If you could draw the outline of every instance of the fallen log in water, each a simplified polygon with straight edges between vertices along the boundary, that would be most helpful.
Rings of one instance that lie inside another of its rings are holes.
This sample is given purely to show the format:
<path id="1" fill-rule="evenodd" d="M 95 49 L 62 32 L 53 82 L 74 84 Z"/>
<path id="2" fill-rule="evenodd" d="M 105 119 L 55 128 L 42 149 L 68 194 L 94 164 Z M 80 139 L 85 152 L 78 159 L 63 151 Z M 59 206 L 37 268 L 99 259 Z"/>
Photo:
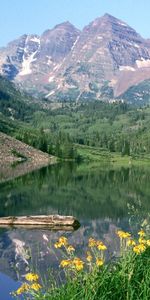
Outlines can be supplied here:
<path id="1" fill-rule="evenodd" d="M 26 216 L 14 217 L 16 216 L 2 217 L 0 219 L 0 227 L 11 226 L 17 227 L 15 226 L 24 227 L 37 228 L 41 227 L 44 228 L 48 228 L 46 227 L 56 230 L 71 230 L 77 229 L 80 225 L 79 221 L 72 216 L 49 215 L 48 215 L 41 215 L 37 216 Z"/>

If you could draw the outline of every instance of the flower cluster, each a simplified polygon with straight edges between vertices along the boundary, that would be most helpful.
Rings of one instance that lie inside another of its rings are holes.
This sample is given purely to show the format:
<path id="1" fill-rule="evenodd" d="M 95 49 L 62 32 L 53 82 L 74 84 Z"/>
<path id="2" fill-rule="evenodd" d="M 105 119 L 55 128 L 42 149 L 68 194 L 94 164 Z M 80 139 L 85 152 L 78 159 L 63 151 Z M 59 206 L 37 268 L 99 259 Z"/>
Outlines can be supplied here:
<path id="1" fill-rule="evenodd" d="M 32 282 L 33 281 L 37 281 L 39 278 L 38 274 L 32 273 L 28 273 L 25 275 L 25 279 L 28 281 Z"/>
<path id="2" fill-rule="evenodd" d="M 16 294 L 16 295 L 20 295 L 28 291 L 29 291 L 29 285 L 30 284 L 24 283 L 17 289 Z"/>
<path id="3" fill-rule="evenodd" d="M 87 263 L 87 266 L 90 266 L 90 268 L 95 266 L 100 267 L 104 264 L 104 257 L 103 253 L 107 248 L 105 244 L 101 241 L 99 240 L 95 240 L 95 239 L 91 237 L 88 242 L 88 246 L 90 249 L 90 251 L 87 251 L 85 261 L 78 257 L 77 257 L 74 255 L 75 249 L 72 245 L 69 245 L 68 241 L 69 240 L 63 237 L 60 237 L 59 239 L 54 245 L 55 248 L 63 248 L 67 253 L 67 260 L 66 258 L 61 261 L 60 263 L 60 267 L 64 268 L 64 269 L 80 271 L 83 270 L 85 264 Z"/>
<path id="4" fill-rule="evenodd" d="M 74 274 L 76 277 L 79 272 L 87 269 L 91 272 L 96 270 L 104 265 L 105 261 L 105 251 L 107 250 L 107 246 L 101 240 L 97 240 L 92 237 L 89 238 L 88 243 L 88 249 L 85 256 L 83 259 L 79 258 L 76 254 L 76 250 L 73 245 L 69 244 L 68 239 L 62 235 L 54 245 L 54 247 L 59 249 L 62 248 L 63 258 L 60 263 L 60 267 L 64 269 L 66 273 L 67 272 L 71 272 L 71 276 Z M 146 234 L 142 228 L 138 233 L 138 239 L 134 240 L 129 232 L 121 231 L 123 230 L 118 230 L 116 233 L 120 240 L 120 244 L 121 254 L 124 255 L 128 251 L 134 258 L 138 255 L 142 254 L 150 245 L 150 239 L 146 239 Z M 39 282 L 39 278 L 38 274 L 33 273 L 29 273 L 25 275 L 26 282 L 23 283 L 14 294 L 16 296 L 23 294 L 34 296 L 42 287 Z"/>
<path id="5" fill-rule="evenodd" d="M 139 255 L 139 254 L 143 253 L 146 249 L 146 248 L 150 246 L 150 240 L 145 238 L 146 236 L 146 234 L 142 228 L 138 233 L 139 237 L 137 243 L 131 238 L 131 234 L 127 232 L 121 231 L 122 230 L 117 231 L 117 234 L 121 240 L 121 247 L 122 245 L 122 241 L 123 239 L 126 240 L 125 247 L 126 249 L 126 245 L 128 247 L 132 247 L 132 249 L 134 253 Z"/>
<path id="6" fill-rule="evenodd" d="M 38 291 L 43 287 L 37 282 L 39 278 L 38 274 L 34 273 L 28 273 L 25 275 L 25 279 L 29 282 L 30 282 L 30 284 L 28 283 L 24 283 L 19 287 L 15 293 L 15 295 L 20 295 L 24 293 L 32 293 L 34 291 Z"/>
<path id="7" fill-rule="evenodd" d="M 137 243 L 133 248 L 133 250 L 136 254 L 140 254 L 143 253 L 146 249 L 146 248 L 150 246 L 150 240 L 145 238 L 146 236 L 146 234 L 142 228 L 138 233 L 139 237 L 138 241 L 138 245 Z"/>
<path id="8" fill-rule="evenodd" d="M 76 257 L 72 260 L 70 259 L 66 259 L 65 261 L 65 259 L 61 261 L 60 266 L 64 268 L 69 267 L 74 268 L 78 271 L 81 271 L 83 269 L 84 263 L 80 258 Z"/>
<path id="9" fill-rule="evenodd" d="M 57 242 L 54 244 L 55 248 L 61 248 L 63 246 L 67 246 L 68 244 L 68 239 L 65 237 L 63 236 L 59 238 L 58 242 Z"/>
<path id="10" fill-rule="evenodd" d="M 131 237 L 131 234 L 127 232 L 125 232 L 121 230 L 120 230 L 116 232 L 118 233 L 116 234 L 120 237 L 118 238 L 126 239 Z"/>
<path id="11" fill-rule="evenodd" d="M 80 258 L 77 257 L 73 259 L 73 264 L 75 267 L 77 271 L 81 271 L 83 269 L 84 263 Z"/>
<path id="12" fill-rule="evenodd" d="M 134 246 L 133 249 L 133 250 L 136 254 L 140 254 L 146 250 L 146 246 L 143 244 L 138 244 Z"/>
<path id="13" fill-rule="evenodd" d="M 64 247 L 68 254 L 72 254 L 75 250 L 75 248 L 71 245 L 69 245 L 68 240 L 66 237 L 62 236 L 61 236 L 58 241 L 54 244 L 54 246 L 57 250 L 57 248 L 61 248 Z"/>
<path id="14" fill-rule="evenodd" d="M 90 238 L 89 241 L 88 245 L 90 248 L 94 248 L 95 247 L 99 250 L 105 251 L 106 250 L 107 250 L 106 244 L 105 246 L 103 242 L 99 240 L 95 240 L 94 238 Z"/>

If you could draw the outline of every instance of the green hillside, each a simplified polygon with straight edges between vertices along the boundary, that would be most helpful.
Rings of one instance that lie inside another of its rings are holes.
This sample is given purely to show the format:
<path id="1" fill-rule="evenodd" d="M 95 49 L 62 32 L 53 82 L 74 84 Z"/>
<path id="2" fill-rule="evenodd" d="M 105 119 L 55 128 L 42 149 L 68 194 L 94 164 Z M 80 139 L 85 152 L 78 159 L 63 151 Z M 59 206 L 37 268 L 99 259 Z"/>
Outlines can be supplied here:
<path id="1" fill-rule="evenodd" d="M 30 97 L 16 88 L 14 84 L 6 79 L 4 77 L 0 76 L 0 112 L 4 114 L 6 116 L 12 119 L 16 119 L 24 121 L 28 121 L 32 116 L 33 112 L 39 109 L 41 109 L 39 105 Z"/>
<path id="2" fill-rule="evenodd" d="M 119 153 L 122 155 L 128 155 L 134 157 L 141 157 L 145 156 L 149 158 L 150 152 L 150 108 L 148 105 L 139 107 L 132 104 L 121 103 L 107 103 L 103 101 L 96 101 L 85 103 L 73 103 L 71 102 L 63 104 L 63 107 L 53 110 L 49 109 L 45 110 L 39 105 L 35 103 L 31 97 L 27 97 L 14 87 L 12 83 L 0 77 L 0 105 L 1 109 L 0 120 L 0 131 L 10 135 L 36 148 L 53 155 L 63 158 L 72 159 L 72 158 L 81 159 L 82 156 L 88 157 L 85 153 L 78 145 L 86 146 L 99 149 L 101 153 L 104 151 L 112 153 Z M 150 89 L 150 83 L 145 80 L 145 97 L 149 97 L 150 92 L 148 88 L 148 83 Z M 144 93 L 143 84 L 140 91 Z M 138 84 L 138 92 L 140 86 Z M 128 92 L 128 96 L 132 98 Z"/>

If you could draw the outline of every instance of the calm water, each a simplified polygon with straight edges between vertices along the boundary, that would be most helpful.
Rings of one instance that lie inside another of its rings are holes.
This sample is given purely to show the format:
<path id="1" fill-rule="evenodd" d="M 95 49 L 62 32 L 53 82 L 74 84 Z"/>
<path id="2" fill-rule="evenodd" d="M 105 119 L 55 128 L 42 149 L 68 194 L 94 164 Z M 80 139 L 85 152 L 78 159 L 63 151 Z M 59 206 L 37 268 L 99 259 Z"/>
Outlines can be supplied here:
<path id="1" fill-rule="evenodd" d="M 108 245 L 109 251 L 109 256 L 115 256 L 118 249 L 118 242 L 115 235 L 117 228 L 121 228 L 127 230 L 136 230 L 138 225 L 139 219 L 144 217 L 150 209 L 150 170 L 148 169 L 133 167 L 114 170 L 107 166 L 93 168 L 87 165 L 65 164 L 47 167 L 0 185 L 0 216 L 17 215 L 44 214 L 51 214 L 74 215 L 81 222 L 81 226 L 77 231 L 64 233 L 68 236 L 70 241 L 77 249 L 79 253 L 86 248 L 87 241 L 90 236 L 101 239 Z M 55 232 L 47 230 L 4 229 L 0 229 L 0 291 L 3 296 L 1 300 L 7 300 L 11 299 L 8 293 L 18 287 L 18 281 L 22 280 L 24 275 L 31 265 L 38 272 L 45 274 L 45 270 L 50 268 L 54 270 L 58 269 L 59 251 L 55 251 L 53 244 L 63 232 Z M 128 206 L 132 207 L 134 211 L 134 218 L 128 214 L 129 210 Z M 32 255 L 30 261 L 28 254 Z M 48 242 L 43 237 L 47 238 Z"/>

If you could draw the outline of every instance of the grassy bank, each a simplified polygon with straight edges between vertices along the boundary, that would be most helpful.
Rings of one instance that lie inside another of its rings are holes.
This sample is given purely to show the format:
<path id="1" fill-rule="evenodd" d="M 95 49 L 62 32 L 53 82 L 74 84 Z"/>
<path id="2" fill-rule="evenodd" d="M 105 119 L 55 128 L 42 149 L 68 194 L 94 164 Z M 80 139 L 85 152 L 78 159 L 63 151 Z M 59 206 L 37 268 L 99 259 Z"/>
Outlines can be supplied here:
<path id="1" fill-rule="evenodd" d="M 78 153 L 83 161 L 96 162 L 96 166 L 98 162 L 99 163 L 103 164 L 102 163 L 110 165 L 119 166 L 124 165 L 122 166 L 139 165 L 146 165 L 150 163 L 150 155 L 136 155 L 132 156 L 126 155 L 121 155 L 120 153 L 116 152 L 111 152 L 105 149 L 87 146 L 82 145 L 78 145 L 76 144 L 75 146 Z"/>
<path id="2" fill-rule="evenodd" d="M 60 268 L 64 269 L 66 276 L 66 282 L 59 287 L 54 282 L 50 281 L 50 287 L 45 290 L 41 285 L 39 275 L 32 273 L 28 273 L 25 277 L 26 281 L 16 292 L 16 298 L 23 294 L 25 299 L 30 299 L 32 294 L 32 299 L 41 300 L 99 300 L 146 300 L 150 299 L 150 241 L 143 230 L 139 230 L 137 240 L 134 240 L 129 233 L 121 231 L 117 231 L 117 235 L 120 240 L 120 258 L 107 264 L 105 262 L 105 254 L 107 248 L 102 241 L 99 241 L 92 238 L 89 239 L 87 251 L 83 258 L 76 257 L 74 247 L 68 243 L 68 240 L 64 237 L 60 237 L 54 246 L 57 248 L 61 249 L 64 257 L 60 263 Z"/>

